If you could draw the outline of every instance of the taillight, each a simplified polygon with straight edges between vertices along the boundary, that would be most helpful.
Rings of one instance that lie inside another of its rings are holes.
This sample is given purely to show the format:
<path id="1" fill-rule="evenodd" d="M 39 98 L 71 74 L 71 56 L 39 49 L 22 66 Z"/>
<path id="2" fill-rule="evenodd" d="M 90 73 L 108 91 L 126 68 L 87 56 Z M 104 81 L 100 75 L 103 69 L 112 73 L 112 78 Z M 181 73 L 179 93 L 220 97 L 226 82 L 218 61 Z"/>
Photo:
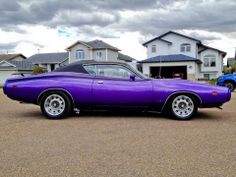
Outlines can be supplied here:
<path id="1" fill-rule="evenodd" d="M 212 95 L 216 96 L 217 94 L 218 96 L 218 92 L 216 91 L 212 91 Z"/>

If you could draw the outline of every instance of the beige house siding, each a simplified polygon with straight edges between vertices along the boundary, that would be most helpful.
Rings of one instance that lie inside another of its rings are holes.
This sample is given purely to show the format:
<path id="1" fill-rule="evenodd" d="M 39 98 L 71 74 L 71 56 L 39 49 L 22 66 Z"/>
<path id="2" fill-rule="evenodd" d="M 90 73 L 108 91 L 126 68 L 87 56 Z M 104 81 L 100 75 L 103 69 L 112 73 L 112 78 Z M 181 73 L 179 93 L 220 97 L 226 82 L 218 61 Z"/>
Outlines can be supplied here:
<path id="1" fill-rule="evenodd" d="M 107 55 L 108 61 L 117 61 L 118 56 L 118 52 L 116 51 L 111 50 L 107 50 Z"/>
<path id="2" fill-rule="evenodd" d="M 14 61 L 21 61 L 25 59 L 21 56 L 17 56 L 19 57 L 15 57 L 15 58 L 11 60 Z"/>

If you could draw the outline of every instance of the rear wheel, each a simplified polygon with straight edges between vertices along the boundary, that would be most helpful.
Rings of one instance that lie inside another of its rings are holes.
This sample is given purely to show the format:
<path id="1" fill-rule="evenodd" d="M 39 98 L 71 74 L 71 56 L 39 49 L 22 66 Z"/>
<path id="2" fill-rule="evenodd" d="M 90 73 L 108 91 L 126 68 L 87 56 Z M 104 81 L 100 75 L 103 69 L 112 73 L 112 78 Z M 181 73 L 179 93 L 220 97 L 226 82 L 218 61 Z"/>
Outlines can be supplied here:
<path id="1" fill-rule="evenodd" d="M 231 92 L 233 92 L 235 88 L 235 87 L 234 83 L 230 82 L 227 82 L 223 85 L 230 89 Z"/>
<path id="2" fill-rule="evenodd" d="M 181 95 L 177 95 L 171 98 L 169 106 L 170 111 L 173 117 L 179 120 L 187 120 L 191 119 L 194 114 L 196 113 L 197 109 L 197 105 L 195 100 L 192 96 L 183 94 L 179 94 Z"/>
<path id="3" fill-rule="evenodd" d="M 70 99 L 69 98 L 64 92 L 58 91 L 53 91 L 45 94 L 42 98 L 40 105 L 42 113 L 48 118 L 51 119 L 61 119 L 67 116 L 70 112 L 72 108 Z"/>

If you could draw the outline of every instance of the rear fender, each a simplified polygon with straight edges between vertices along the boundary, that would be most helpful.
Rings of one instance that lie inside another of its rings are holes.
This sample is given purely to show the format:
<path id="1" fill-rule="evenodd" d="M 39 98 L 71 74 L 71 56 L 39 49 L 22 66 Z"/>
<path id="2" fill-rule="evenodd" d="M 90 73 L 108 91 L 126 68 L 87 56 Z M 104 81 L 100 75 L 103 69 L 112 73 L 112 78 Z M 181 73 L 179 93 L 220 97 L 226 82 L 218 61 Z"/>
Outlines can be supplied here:
<path id="1" fill-rule="evenodd" d="M 50 88 L 48 89 L 47 89 L 41 92 L 38 97 L 37 100 L 37 104 L 40 104 L 42 98 L 45 93 L 53 91 L 61 91 L 67 94 L 71 100 L 73 106 L 75 106 L 75 104 L 74 100 L 72 96 L 69 92 L 70 91 L 65 90 L 67 89 L 59 88 Z"/>

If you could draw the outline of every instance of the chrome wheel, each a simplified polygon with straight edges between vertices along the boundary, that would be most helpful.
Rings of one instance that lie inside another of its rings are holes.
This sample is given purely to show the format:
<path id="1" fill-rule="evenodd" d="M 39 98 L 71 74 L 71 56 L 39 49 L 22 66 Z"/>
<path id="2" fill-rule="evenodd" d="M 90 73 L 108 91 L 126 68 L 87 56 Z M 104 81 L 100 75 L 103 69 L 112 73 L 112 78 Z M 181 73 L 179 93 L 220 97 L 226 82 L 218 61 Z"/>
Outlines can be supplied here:
<path id="1" fill-rule="evenodd" d="M 182 119 L 188 118 L 194 111 L 195 107 L 195 106 L 192 99 L 188 96 L 184 95 L 180 95 L 178 96 L 173 100 L 172 105 L 172 109 L 174 114 L 178 117 Z"/>
<path id="2" fill-rule="evenodd" d="M 57 94 L 54 94 L 50 95 L 46 98 L 44 102 L 44 106 L 46 113 L 52 116 L 57 116 L 61 114 L 62 114 L 65 109 L 65 101 L 63 97 Z"/>

